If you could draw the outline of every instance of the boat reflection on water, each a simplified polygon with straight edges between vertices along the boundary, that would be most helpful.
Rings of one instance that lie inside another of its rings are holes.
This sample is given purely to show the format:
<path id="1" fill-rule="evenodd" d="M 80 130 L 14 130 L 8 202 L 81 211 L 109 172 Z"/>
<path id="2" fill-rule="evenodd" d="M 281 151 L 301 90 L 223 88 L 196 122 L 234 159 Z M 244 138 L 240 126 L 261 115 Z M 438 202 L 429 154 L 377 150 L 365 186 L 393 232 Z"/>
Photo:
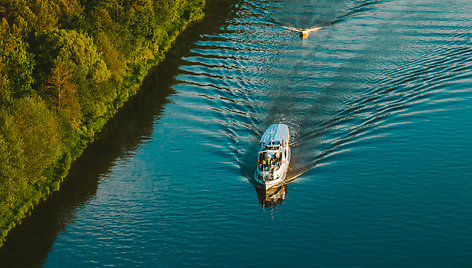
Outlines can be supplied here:
<path id="1" fill-rule="evenodd" d="M 260 203 L 262 207 L 271 207 L 279 205 L 283 202 L 288 191 L 288 186 L 284 184 L 284 185 L 277 186 L 266 190 L 265 187 L 261 187 L 257 184 L 254 184 L 258 198 L 259 202 Z"/>

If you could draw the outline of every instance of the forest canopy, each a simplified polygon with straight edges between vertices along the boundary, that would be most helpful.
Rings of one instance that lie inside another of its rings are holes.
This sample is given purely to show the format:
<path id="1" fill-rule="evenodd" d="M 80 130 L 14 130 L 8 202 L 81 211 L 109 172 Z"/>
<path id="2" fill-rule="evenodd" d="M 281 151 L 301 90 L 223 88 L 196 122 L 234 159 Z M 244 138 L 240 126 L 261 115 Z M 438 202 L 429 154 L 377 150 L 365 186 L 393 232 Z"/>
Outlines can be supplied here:
<path id="1" fill-rule="evenodd" d="M 0 0 L 0 245 L 9 230 L 38 202 L 52 191 L 57 189 L 70 164 L 83 150 L 105 123 L 130 96 L 136 93 L 140 83 L 151 66 L 159 62 L 177 35 L 189 22 L 203 17 L 204 0 L 24 0 Z"/>

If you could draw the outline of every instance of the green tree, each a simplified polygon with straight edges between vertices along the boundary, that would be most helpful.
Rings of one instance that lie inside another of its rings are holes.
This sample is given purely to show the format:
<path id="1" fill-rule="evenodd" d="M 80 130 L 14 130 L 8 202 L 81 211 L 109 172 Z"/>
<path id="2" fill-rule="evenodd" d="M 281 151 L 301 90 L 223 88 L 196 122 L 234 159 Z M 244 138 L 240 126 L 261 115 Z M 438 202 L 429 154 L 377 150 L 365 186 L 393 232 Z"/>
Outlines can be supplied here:
<path id="1" fill-rule="evenodd" d="M 24 170 L 24 164 L 25 160 L 23 154 L 23 150 L 21 145 L 21 141 L 15 130 L 13 117 L 4 111 L 0 110 L 0 215 L 4 215 L 7 210 L 12 207 L 18 194 L 22 190 L 24 190 L 27 185 L 27 179 Z M 1 230 L 1 222 L 0 224 L 0 232 Z"/>
<path id="2" fill-rule="evenodd" d="M 51 73 L 56 68 L 55 64 L 62 63 L 66 65 L 72 76 L 67 80 L 76 85 L 79 100 L 82 113 L 87 118 L 91 118 L 103 115 L 107 109 L 107 103 L 112 101 L 108 90 L 114 90 L 101 87 L 99 86 L 110 78 L 111 74 L 91 38 L 85 35 L 72 30 L 54 29 L 40 32 L 36 34 L 34 45 L 35 54 L 38 55 L 37 60 L 39 77 L 46 85 Z M 47 87 L 45 84 L 42 88 Z"/>
<path id="3" fill-rule="evenodd" d="M 33 58 L 33 54 L 27 51 L 26 44 L 21 36 L 12 33 L 13 30 L 9 25 L 5 18 L 0 23 L 0 32 L 1 36 L 0 43 L 0 74 L 6 81 L 2 83 L 1 96 L 11 96 L 15 98 L 19 98 L 32 93 L 33 75 L 34 62 Z"/>
<path id="4" fill-rule="evenodd" d="M 72 74 L 71 69 L 66 67 L 66 66 L 63 62 L 59 62 L 54 67 L 50 76 L 47 81 L 47 87 L 50 98 L 52 103 L 55 110 L 64 115 L 71 122 L 74 127 L 78 127 L 80 124 L 81 114 L 79 101 L 78 101 L 76 85 L 71 82 Z"/>
<path id="5" fill-rule="evenodd" d="M 7 67 L 5 65 L 4 60 L 0 55 L 0 107 L 3 106 L 7 105 L 10 101 L 11 92 L 10 88 L 10 84 L 6 70 Z"/>
<path id="6" fill-rule="evenodd" d="M 13 128 L 14 135 L 20 139 L 21 143 L 21 148 L 24 158 L 28 160 L 24 162 L 25 172 L 27 177 L 32 184 L 37 180 L 42 178 L 42 174 L 46 168 L 50 166 L 57 158 L 60 154 L 63 148 L 61 137 L 62 133 L 58 120 L 55 114 L 49 110 L 47 106 L 42 99 L 35 97 L 26 97 L 19 100 L 15 105 L 11 124 Z"/>

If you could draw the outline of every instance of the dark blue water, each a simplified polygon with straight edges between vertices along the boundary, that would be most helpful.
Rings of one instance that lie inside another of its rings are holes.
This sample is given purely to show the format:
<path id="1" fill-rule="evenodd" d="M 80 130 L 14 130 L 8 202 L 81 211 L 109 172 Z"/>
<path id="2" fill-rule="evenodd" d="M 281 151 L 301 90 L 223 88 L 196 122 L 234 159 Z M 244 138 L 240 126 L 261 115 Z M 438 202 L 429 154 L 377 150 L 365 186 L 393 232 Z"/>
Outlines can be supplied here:
<path id="1" fill-rule="evenodd" d="M 127 105 L 74 166 L 61 191 L 39 206 L 23 225 L 13 231 L 0 256 L 7 263 L 52 267 L 133 266 L 166 267 L 194 266 L 279 267 L 306 266 L 396 266 L 472 266 L 472 42 L 472 2 L 464 0 L 438 1 L 415 0 L 367 1 L 283 1 L 242 1 L 210 1 L 207 19 L 181 36 L 165 62 L 153 71 L 143 85 L 143 91 Z M 279 122 L 288 124 L 292 135 L 292 161 L 287 184 L 268 193 L 257 191 L 250 179 L 256 166 L 257 141 L 268 126 Z M 283 27 L 302 28 L 324 27 L 303 40 L 294 32 Z"/>

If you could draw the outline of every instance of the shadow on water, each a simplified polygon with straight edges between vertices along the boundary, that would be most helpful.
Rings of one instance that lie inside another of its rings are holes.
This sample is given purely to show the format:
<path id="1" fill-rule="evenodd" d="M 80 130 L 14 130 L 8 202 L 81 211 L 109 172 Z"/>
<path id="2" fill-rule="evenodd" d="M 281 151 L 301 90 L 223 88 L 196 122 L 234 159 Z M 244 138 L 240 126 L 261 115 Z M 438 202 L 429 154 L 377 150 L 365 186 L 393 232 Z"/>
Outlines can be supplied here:
<path id="1" fill-rule="evenodd" d="M 143 143 L 150 139 L 153 131 L 153 126 L 158 120 L 163 108 L 168 101 L 167 97 L 173 93 L 172 86 L 175 82 L 174 78 L 182 61 L 181 57 L 189 53 L 190 45 L 196 41 L 201 34 L 210 30 L 216 32 L 225 19 L 231 16 L 234 11 L 233 5 L 235 1 L 213 1 L 209 0 L 207 6 L 206 17 L 203 22 L 194 25 L 180 35 L 162 63 L 149 71 L 148 77 L 143 82 L 142 89 L 123 106 L 114 118 L 109 121 L 96 139 L 73 164 L 59 191 L 55 192 L 45 201 L 41 202 L 24 221 L 10 232 L 4 245 L 0 250 L 0 267 L 35 267 L 43 265 L 56 238 L 59 233 L 65 231 L 66 226 L 74 222 L 75 212 L 88 203 L 96 194 L 100 182 L 110 170 L 116 160 L 127 157 Z"/>

